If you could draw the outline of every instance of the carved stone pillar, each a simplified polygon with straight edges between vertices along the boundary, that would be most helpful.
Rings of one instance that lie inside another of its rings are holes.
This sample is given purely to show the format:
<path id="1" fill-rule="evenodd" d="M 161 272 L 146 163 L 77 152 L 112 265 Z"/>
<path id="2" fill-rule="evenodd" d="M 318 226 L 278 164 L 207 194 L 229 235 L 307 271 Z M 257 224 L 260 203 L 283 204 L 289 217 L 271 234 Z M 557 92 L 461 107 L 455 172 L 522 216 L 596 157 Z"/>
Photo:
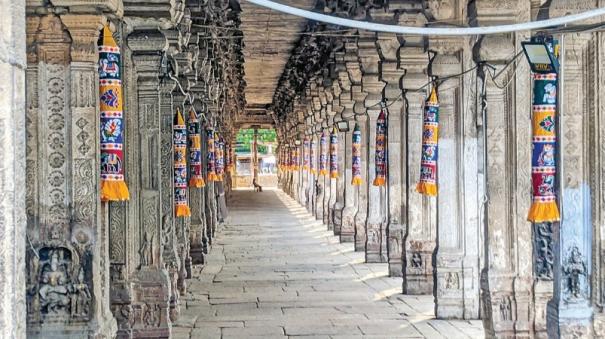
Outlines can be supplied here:
<path id="1" fill-rule="evenodd" d="M 407 202 L 406 211 L 406 219 L 407 227 L 404 239 L 404 272 L 403 292 L 407 294 L 431 294 L 433 290 L 433 262 L 432 258 L 436 243 L 436 199 L 422 195 L 416 192 L 415 188 L 420 176 L 421 144 L 422 139 L 423 103 L 427 95 L 426 88 L 418 90 L 429 81 L 426 74 L 427 60 L 427 55 L 423 48 L 411 46 L 400 49 L 400 61 L 407 74 L 401 79 L 407 108 L 405 125 L 407 125 L 407 152 L 405 164 L 408 174 L 406 182 L 405 194 Z"/>
<path id="2" fill-rule="evenodd" d="M 205 188 L 190 188 L 190 207 L 192 212 L 191 221 L 190 248 L 190 253 L 193 265 L 204 264 L 204 256 L 207 252 L 206 224 L 205 205 Z M 195 108 L 201 120 L 201 114 L 204 110 L 204 106 L 199 100 L 195 100 Z M 203 130 L 201 130 L 202 153 L 202 157 L 205 157 L 204 146 Z M 231 145 L 235 145 L 234 141 Z"/>
<path id="3" fill-rule="evenodd" d="M 135 293 L 133 337 L 166 338 L 170 336 L 170 330 L 169 304 L 171 293 L 171 282 L 162 260 L 162 239 L 163 229 L 169 227 L 168 220 L 162 220 L 161 153 L 161 141 L 160 84 L 159 74 L 163 51 L 168 47 L 167 40 L 163 34 L 154 30 L 139 30 L 128 35 L 128 44 L 133 53 L 132 59 L 136 73 L 139 123 L 131 133 L 137 133 L 140 155 L 139 161 L 141 186 L 139 191 L 130 195 L 139 195 L 135 198 L 131 196 L 131 203 L 139 203 L 139 219 L 135 221 L 139 224 L 140 254 L 140 268 L 135 275 L 134 287 Z"/>
<path id="4" fill-rule="evenodd" d="M 34 279 L 26 281 L 26 246 L 25 234 L 31 206 L 29 201 L 36 194 L 29 192 L 31 180 L 26 179 L 37 170 L 30 167 L 31 150 L 26 151 L 26 143 L 30 147 L 30 136 L 25 134 L 24 125 L 31 135 L 31 127 L 36 125 L 31 121 L 32 113 L 38 115 L 29 96 L 36 96 L 37 86 L 30 83 L 30 70 L 27 71 L 27 97 L 28 106 L 26 114 L 26 68 L 28 64 L 25 51 L 26 39 L 25 1 L 16 1 L 6 0 L 0 2 L 1 9 L 0 19 L 3 23 L 0 35 L 4 36 L 0 43 L 0 75 L 3 80 L 0 85 L 0 92 L 5 94 L 0 97 L 0 152 L 3 156 L 0 173 L 0 190 L 4 196 L 0 202 L 0 231 L 3 235 L 0 244 L 1 251 L 0 260 L 0 290 L 4 292 L 0 309 L 0 325 L 4 336 L 12 338 L 26 338 L 26 288 Z M 29 34 L 30 20 L 27 24 Z M 39 21 L 35 18 L 34 25 Z M 40 105 L 36 102 L 35 107 Z"/>
<path id="5" fill-rule="evenodd" d="M 435 307 L 437 318 L 477 319 L 479 315 L 479 256 L 480 230 L 478 221 L 480 217 L 478 200 L 468 198 L 478 196 L 478 166 L 476 114 L 476 103 L 473 91 L 467 89 L 475 86 L 474 79 L 475 75 L 471 73 L 463 77 L 452 78 L 439 85 L 439 151 L 438 176 L 439 184 L 437 234 L 438 250 L 436 254 L 436 266 Z M 462 39 L 431 38 L 429 42 L 431 50 L 437 53 L 431 66 L 432 75 L 443 78 L 457 74 L 474 66 L 470 51 L 462 48 L 468 44 Z"/>
<path id="6" fill-rule="evenodd" d="M 335 235 L 340 235 L 340 225 L 341 215 L 338 215 L 338 224 L 335 220 L 337 211 L 341 214 L 344 197 L 344 184 L 343 179 L 333 181 L 328 174 L 324 178 L 324 183 L 326 191 L 330 190 L 324 198 L 324 223 L 328 225 L 328 229 L 332 229 Z M 326 121 L 324 121 L 323 125 L 328 127 L 323 129 L 328 136 L 337 113 L 339 116 L 342 111 L 343 107 L 340 106 L 340 87 L 337 81 L 332 81 L 332 100 L 330 106 L 327 110 L 327 114 Z M 342 173 L 344 173 L 344 154 L 341 146 L 338 152 L 338 166 Z M 342 146 L 345 140 L 339 140 Z"/>
<path id="7" fill-rule="evenodd" d="M 61 18 L 51 14 L 32 19 L 29 26 L 34 37 L 29 61 L 36 64 L 27 78 L 36 83 L 28 97 L 29 106 L 38 108 L 28 111 L 28 137 L 27 141 L 28 173 L 28 187 L 33 189 L 28 198 L 28 234 L 30 247 L 27 254 L 28 284 L 28 337 L 101 336 L 114 336 L 117 326 L 109 308 L 109 271 L 106 222 L 102 222 L 99 184 L 99 146 L 97 141 L 99 109 L 98 103 L 97 48 L 96 42 L 105 19 L 101 16 L 83 15 L 65 15 Z M 51 277 L 59 281 L 58 285 L 50 282 Z"/>
<path id="8" fill-rule="evenodd" d="M 375 158 L 376 122 L 381 110 L 382 93 L 385 85 L 380 79 L 380 72 L 379 67 L 380 59 L 376 37 L 372 35 L 362 39 L 358 42 L 360 59 L 363 75 L 362 81 L 363 91 L 367 94 L 364 103 L 367 116 L 366 131 L 362 131 L 362 172 L 366 171 L 361 191 L 367 190 L 367 220 L 365 224 L 366 238 L 364 239 L 365 243 L 366 262 L 387 262 L 386 243 L 386 209 L 387 203 L 386 186 L 373 186 L 375 175 Z M 356 216 L 356 229 L 363 219 L 363 213 L 360 217 Z M 361 206 L 364 206 L 363 198 L 360 198 Z M 364 151 L 363 142 L 368 146 Z M 356 238 L 356 244 L 360 240 Z"/>
<path id="9" fill-rule="evenodd" d="M 345 61 L 347 73 L 347 78 L 339 76 L 342 90 L 341 99 L 341 104 L 345 107 L 342 114 L 344 119 L 349 120 L 350 132 L 344 133 L 343 137 L 346 141 L 342 144 L 345 154 L 345 169 L 343 169 L 345 185 L 345 205 L 342 214 L 341 241 L 351 241 L 356 242 L 357 237 L 356 218 L 359 206 L 359 187 L 351 185 L 352 171 L 352 166 L 351 139 L 355 121 L 354 120 L 355 113 L 365 114 L 365 108 L 362 103 L 365 99 L 365 94 L 361 90 L 362 75 L 359 60 L 357 42 L 345 42 Z M 359 245 L 362 249 L 365 244 L 365 238 Z M 365 223 L 361 230 L 365 233 Z M 364 136 L 362 134 L 362 144 L 366 144 L 363 141 Z M 359 247 L 356 243 L 356 249 Z M 357 109 L 353 108 L 357 105 Z"/>
<path id="10" fill-rule="evenodd" d="M 404 70 L 399 67 L 399 53 L 400 41 L 394 36 L 380 36 L 377 42 L 380 47 L 381 55 L 381 80 L 386 82 L 383 95 L 388 106 L 388 130 L 387 161 L 388 167 L 387 174 L 388 180 L 387 184 L 388 208 L 387 231 L 387 246 L 389 270 L 390 276 L 403 277 L 403 255 L 402 251 L 404 230 L 402 208 L 404 202 L 402 193 L 404 180 L 403 179 L 407 172 L 404 169 L 403 155 L 407 153 L 407 144 L 401 140 L 406 140 L 406 136 L 402 118 L 404 106 L 400 85 Z"/>
<path id="11" fill-rule="evenodd" d="M 487 132 L 487 144 L 481 143 L 480 155 L 487 149 L 486 173 L 480 170 L 480 183 L 487 175 L 487 195 L 489 199 L 486 206 L 487 217 L 484 221 L 485 255 L 485 263 L 481 275 L 481 291 L 484 326 L 488 335 L 497 336 L 527 336 L 532 331 L 530 314 L 532 270 L 531 265 L 531 225 L 527 223 L 526 216 L 531 198 L 530 178 L 531 168 L 531 127 L 529 121 L 531 105 L 530 75 L 526 63 L 519 63 L 515 74 L 508 73 L 497 83 L 489 79 L 487 73 L 480 74 L 486 82 L 486 121 L 480 120 L 478 125 Z M 499 70 L 508 58 L 520 49 L 509 36 L 490 36 L 482 39 L 475 47 L 477 55 L 481 60 L 487 60 Z"/>
<path id="12" fill-rule="evenodd" d="M 597 98 L 596 87 L 592 76 L 600 66 L 595 60 L 591 47 L 597 43 L 594 34 L 574 34 L 565 36 L 563 41 L 562 58 L 563 62 L 560 74 L 559 92 L 563 101 L 559 113 L 558 139 L 561 146 L 558 171 L 560 176 L 559 197 L 562 221 L 553 225 L 554 273 L 554 294 L 547 307 L 548 338 L 591 337 L 593 334 L 592 327 L 593 309 L 591 302 L 591 286 L 589 278 L 593 267 L 591 262 L 593 225 L 591 206 L 592 202 L 591 191 L 594 191 L 594 172 L 589 171 L 590 167 L 594 167 L 594 143 L 586 137 L 602 127 L 596 126 L 590 116 L 597 109 L 596 102 L 590 98 Z"/>

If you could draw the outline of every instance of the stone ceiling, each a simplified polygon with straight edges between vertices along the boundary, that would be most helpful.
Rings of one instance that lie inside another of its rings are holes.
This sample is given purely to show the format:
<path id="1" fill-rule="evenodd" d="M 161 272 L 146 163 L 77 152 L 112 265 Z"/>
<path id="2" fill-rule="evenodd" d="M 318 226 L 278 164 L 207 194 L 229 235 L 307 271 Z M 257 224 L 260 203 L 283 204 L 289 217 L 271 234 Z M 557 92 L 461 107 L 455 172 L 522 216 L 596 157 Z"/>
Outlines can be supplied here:
<path id="1" fill-rule="evenodd" d="M 300 32 L 304 30 L 307 20 L 260 7 L 246 1 L 241 1 L 241 26 L 244 36 L 245 80 L 247 84 L 246 88 L 247 114 L 264 114 L 267 106 L 272 103 L 273 98 L 276 87 L 292 51 L 300 37 Z M 306 9 L 312 9 L 316 0 L 279 0 L 280 3 Z"/>

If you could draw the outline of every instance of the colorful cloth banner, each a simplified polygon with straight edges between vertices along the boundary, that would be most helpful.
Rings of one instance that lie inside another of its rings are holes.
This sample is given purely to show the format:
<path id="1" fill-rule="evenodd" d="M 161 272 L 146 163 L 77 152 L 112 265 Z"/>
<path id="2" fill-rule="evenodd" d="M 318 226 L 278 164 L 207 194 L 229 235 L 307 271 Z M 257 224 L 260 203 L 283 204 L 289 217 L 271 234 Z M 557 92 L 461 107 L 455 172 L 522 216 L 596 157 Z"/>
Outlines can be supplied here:
<path id="1" fill-rule="evenodd" d="M 234 171 L 234 163 L 235 159 L 233 147 L 232 148 L 231 143 L 228 143 L 226 146 L 227 152 L 226 150 L 227 156 L 226 160 L 227 166 L 227 170 L 229 173 L 229 174 L 233 175 Z"/>
<path id="2" fill-rule="evenodd" d="M 330 136 L 330 178 L 339 178 L 338 165 L 338 133 L 336 127 L 334 127 Z"/>
<path id="3" fill-rule="evenodd" d="M 216 168 L 215 168 L 218 179 L 218 181 L 223 181 L 224 177 L 224 142 L 222 137 L 220 137 L 216 139 L 215 144 L 215 150 Z"/>
<path id="4" fill-rule="evenodd" d="M 216 169 L 215 156 L 216 158 L 215 150 L 215 146 L 214 133 L 213 129 L 206 129 L 207 141 L 207 182 L 214 181 L 218 181 L 219 179 L 216 173 Z"/>
<path id="5" fill-rule="evenodd" d="M 318 173 L 317 172 L 315 164 L 315 153 L 316 143 L 314 138 L 312 139 L 311 139 L 309 151 L 309 159 L 310 157 L 309 164 L 311 174 L 315 175 Z"/>
<path id="6" fill-rule="evenodd" d="M 310 167 L 309 163 L 310 159 L 310 152 L 309 147 L 310 149 L 310 144 L 309 140 L 306 136 L 303 141 L 303 151 L 302 149 L 303 157 L 303 171 L 309 171 Z"/>
<path id="7" fill-rule="evenodd" d="M 556 119 L 557 89 L 557 73 L 548 74 L 533 74 L 534 86 L 532 124 L 533 133 L 532 168 L 533 201 L 527 217 L 528 221 L 536 223 L 560 221 L 560 215 L 556 199 L 556 155 L 557 139 L 555 123 Z"/>
<path id="8" fill-rule="evenodd" d="M 205 186 L 205 182 L 203 178 L 202 167 L 201 137 L 200 132 L 200 123 L 196 113 L 192 108 L 189 112 L 188 127 L 189 155 L 190 173 L 189 186 L 195 188 L 200 188 Z"/>
<path id="9" fill-rule="evenodd" d="M 437 196 L 437 172 L 438 150 L 439 111 L 439 105 L 436 87 L 434 86 L 429 97 L 425 103 L 424 114 L 424 121 L 422 145 L 420 179 L 415 190 L 420 193 L 429 196 Z"/>
<path id="10" fill-rule="evenodd" d="M 300 169 L 300 147 L 295 146 L 293 149 L 292 162 L 292 167 L 291 167 L 293 171 L 299 171 Z"/>
<path id="11" fill-rule="evenodd" d="M 122 99 L 122 90 L 120 56 L 120 51 L 107 24 L 103 30 L 99 47 L 99 70 L 100 120 L 100 134 L 101 187 L 101 201 L 122 201 L 129 200 L 129 191 L 124 179 L 124 155 L 123 151 L 124 137 Z"/>
<path id="12" fill-rule="evenodd" d="M 387 118 L 385 112 L 385 108 L 382 108 L 377 120 L 376 129 L 375 157 L 375 178 L 373 182 L 373 186 L 384 186 L 386 183 L 386 173 L 387 169 L 386 162 L 387 164 L 386 153 L 387 129 Z"/>
<path id="13" fill-rule="evenodd" d="M 328 173 L 327 165 L 328 153 L 327 136 L 325 131 L 323 131 L 320 140 L 320 146 L 319 167 L 319 174 L 323 176 L 327 175 Z"/>
<path id="14" fill-rule="evenodd" d="M 187 193 L 188 189 L 187 180 L 187 161 L 186 157 L 187 149 L 187 132 L 184 119 L 179 109 L 178 108 L 174 119 L 173 132 L 174 162 L 174 181 L 175 203 L 175 213 L 176 217 L 186 217 L 191 215 L 190 209 L 188 205 Z"/>
<path id="15" fill-rule="evenodd" d="M 354 129 L 352 137 L 352 178 L 351 185 L 358 186 L 362 184 L 361 171 L 361 132 L 360 127 L 356 122 Z"/>

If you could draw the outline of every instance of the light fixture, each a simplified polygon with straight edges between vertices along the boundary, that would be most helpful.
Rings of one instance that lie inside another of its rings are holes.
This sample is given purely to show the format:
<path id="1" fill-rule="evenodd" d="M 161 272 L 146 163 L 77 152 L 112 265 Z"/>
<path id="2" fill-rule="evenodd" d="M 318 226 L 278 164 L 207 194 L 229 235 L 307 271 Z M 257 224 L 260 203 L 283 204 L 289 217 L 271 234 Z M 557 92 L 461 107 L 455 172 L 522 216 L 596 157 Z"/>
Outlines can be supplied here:
<path id="1" fill-rule="evenodd" d="M 336 122 L 336 125 L 339 132 L 349 132 L 350 129 L 348 120 L 341 120 Z"/>
<path id="2" fill-rule="evenodd" d="M 553 49 L 555 44 L 552 37 L 541 36 L 537 36 L 528 41 L 522 42 L 522 47 L 525 54 L 530 65 L 531 69 L 534 73 L 556 73 L 558 70 L 558 62 Z"/>

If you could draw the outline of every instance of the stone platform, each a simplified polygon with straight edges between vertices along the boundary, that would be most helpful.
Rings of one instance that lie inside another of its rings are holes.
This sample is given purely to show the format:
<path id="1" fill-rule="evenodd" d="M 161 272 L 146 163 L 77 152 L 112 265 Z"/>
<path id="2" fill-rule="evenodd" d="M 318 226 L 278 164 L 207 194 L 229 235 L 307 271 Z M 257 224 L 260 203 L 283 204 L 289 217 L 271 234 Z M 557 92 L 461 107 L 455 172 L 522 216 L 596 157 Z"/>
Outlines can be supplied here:
<path id="1" fill-rule="evenodd" d="M 239 190 L 234 192 L 230 205 L 230 217 L 219 232 L 204 268 L 195 270 L 193 279 L 188 281 L 189 287 L 182 313 L 172 330 L 175 338 L 358 338 L 484 338 L 484 332 L 480 321 L 457 321 L 435 320 L 433 296 L 410 296 L 401 294 L 401 278 L 388 278 L 388 264 L 364 264 L 364 252 L 354 252 L 352 243 L 342 244 L 320 221 L 316 221 L 297 203 L 281 191 L 267 191 L 260 193 Z"/>

